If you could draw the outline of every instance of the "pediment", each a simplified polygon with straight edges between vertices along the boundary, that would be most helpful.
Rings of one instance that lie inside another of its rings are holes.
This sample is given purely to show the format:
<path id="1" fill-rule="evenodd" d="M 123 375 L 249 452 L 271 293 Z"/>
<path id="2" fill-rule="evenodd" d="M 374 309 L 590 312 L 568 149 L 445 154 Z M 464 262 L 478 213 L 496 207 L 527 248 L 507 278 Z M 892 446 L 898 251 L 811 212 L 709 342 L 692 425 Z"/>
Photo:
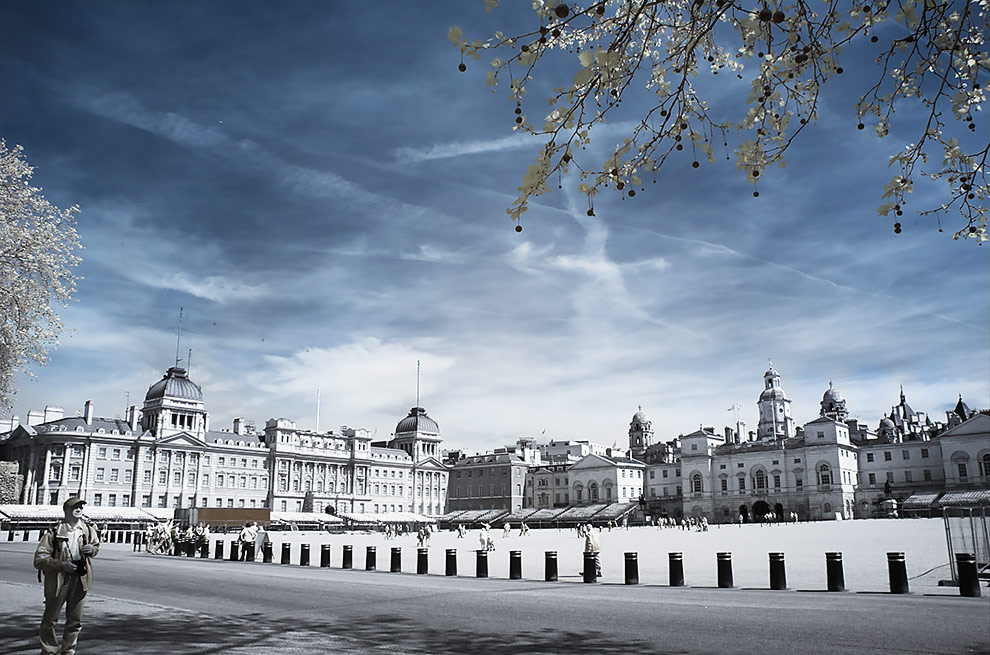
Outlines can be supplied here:
<path id="1" fill-rule="evenodd" d="M 179 433 L 156 439 L 153 444 L 157 446 L 196 448 L 202 449 L 208 447 L 207 443 L 193 435 L 186 432 Z"/>

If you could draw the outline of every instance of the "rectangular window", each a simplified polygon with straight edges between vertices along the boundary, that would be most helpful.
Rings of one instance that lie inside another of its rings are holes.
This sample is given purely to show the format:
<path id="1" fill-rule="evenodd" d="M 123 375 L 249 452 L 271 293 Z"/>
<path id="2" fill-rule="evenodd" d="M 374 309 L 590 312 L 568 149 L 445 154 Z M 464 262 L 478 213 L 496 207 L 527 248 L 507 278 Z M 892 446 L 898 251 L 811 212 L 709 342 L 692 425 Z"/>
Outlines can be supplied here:
<path id="1" fill-rule="evenodd" d="M 925 469 L 923 472 L 923 476 L 925 481 L 928 482 L 932 481 L 932 473 L 930 469 Z"/>
<path id="2" fill-rule="evenodd" d="M 225 457 L 219 455 L 218 460 L 218 466 L 224 466 L 225 464 Z M 285 462 L 283 462 L 283 467 L 284 469 Z"/>
<path id="3" fill-rule="evenodd" d="M 112 459 L 115 460 L 120 460 L 121 454 L 121 449 L 119 448 L 113 448 L 112 451 Z"/>
<path id="4" fill-rule="evenodd" d="M 166 496 L 161 494 L 158 498 L 158 507 L 160 508 L 164 508 L 167 506 L 166 501 Z"/>
<path id="5" fill-rule="evenodd" d="M 115 468 L 110 470 L 110 476 L 109 478 L 110 482 L 117 482 L 118 480 L 118 469 Z"/>
<path id="6" fill-rule="evenodd" d="M 174 471 L 173 474 L 173 485 L 178 486 L 182 485 L 181 484 L 181 479 L 182 475 L 181 471 Z"/>
<path id="7" fill-rule="evenodd" d="M 781 487 L 781 476 L 778 474 L 774 474 L 773 477 L 774 483 L 774 487 L 778 489 Z"/>
<path id="8" fill-rule="evenodd" d="M 210 455 L 204 455 L 203 458 L 203 463 L 205 466 L 209 466 L 211 460 Z"/>
<path id="9" fill-rule="evenodd" d="M 216 508 L 222 508 L 223 504 L 223 502 L 221 498 L 216 498 L 215 503 Z M 283 505 L 284 507 L 284 503 L 283 501 Z"/>
<path id="10" fill-rule="evenodd" d="M 801 459 L 800 458 L 796 458 L 792 461 L 797 464 L 797 463 L 801 463 Z"/>
<path id="11" fill-rule="evenodd" d="M 668 478 L 668 470 L 663 470 L 662 473 L 662 477 L 664 478 Z"/>
<path id="12" fill-rule="evenodd" d="M 795 483 L 796 489 L 800 489 L 799 490 L 803 488 L 803 478 L 799 476 L 798 475 L 795 479 Z"/>
<path id="13" fill-rule="evenodd" d="M 141 503 L 141 507 L 150 507 L 151 505 L 151 496 L 149 495 L 142 495 Z"/>
<path id="14" fill-rule="evenodd" d="M 876 483 L 876 474 L 874 473 L 869 473 L 868 476 L 869 484 L 871 485 L 875 485 Z"/>
<path id="15" fill-rule="evenodd" d="M 738 486 L 740 491 L 742 491 L 746 489 L 746 481 L 745 477 L 739 477 L 738 480 Z"/>
<path id="16" fill-rule="evenodd" d="M 910 451 L 908 450 L 903 450 L 902 452 L 902 456 L 903 460 L 909 460 L 910 458 Z"/>
<path id="17" fill-rule="evenodd" d="M 912 471 L 905 471 L 904 474 L 905 482 L 909 482 L 909 483 L 913 481 Z"/>
<path id="18" fill-rule="evenodd" d="M 150 470 L 145 470 L 143 473 L 143 483 L 148 484 L 150 484 L 152 479 L 152 471 Z"/>
<path id="19" fill-rule="evenodd" d="M 108 499 L 108 506 L 111 507 L 115 507 L 116 505 L 116 494 L 109 494 Z"/>
<path id="20" fill-rule="evenodd" d="M 196 487 L 196 474 L 193 470 L 187 474 L 187 486 L 192 487 Z"/>
<path id="21" fill-rule="evenodd" d="M 721 491 L 725 492 L 726 491 L 728 490 L 728 482 L 726 478 L 722 478 L 724 479 L 721 479 Z"/>
<path id="22" fill-rule="evenodd" d="M 874 460 L 874 453 L 871 452 L 866 454 L 867 460 L 867 462 L 873 462 Z"/>
<path id="23" fill-rule="evenodd" d="M 889 471 L 887 472 L 886 473 L 886 481 L 891 483 L 894 482 L 894 473 Z"/>
<path id="24" fill-rule="evenodd" d="M 234 500 L 231 498 L 230 497 L 227 501 L 227 508 L 233 508 L 234 506 Z"/>
<path id="25" fill-rule="evenodd" d="M 97 458 L 100 459 L 106 459 L 107 457 L 107 448 L 104 446 L 100 446 L 97 450 Z"/>
<path id="26" fill-rule="evenodd" d="M 97 467 L 95 475 L 95 481 L 100 482 L 104 481 L 105 477 L 105 469 L 102 467 Z"/>
<path id="27" fill-rule="evenodd" d="M 738 463 L 737 464 L 737 468 L 744 468 L 744 463 L 740 463 L 742 462 Z"/>
<path id="28" fill-rule="evenodd" d="M 70 468 L 70 480 L 74 481 L 78 481 L 81 476 L 81 467 L 78 465 L 72 465 Z"/>
<path id="29" fill-rule="evenodd" d="M 158 482 L 160 484 L 164 484 L 166 483 L 167 475 L 167 471 L 163 469 L 159 471 Z"/>
<path id="30" fill-rule="evenodd" d="M 94 500 L 93 504 L 96 506 L 101 506 L 102 504 L 102 494 L 98 493 L 94 494 Z"/>
<path id="31" fill-rule="evenodd" d="M 131 469 L 126 469 L 124 472 L 124 483 L 128 483 L 132 482 L 132 475 L 133 473 Z"/>
<path id="32" fill-rule="evenodd" d="M 968 477 L 967 464 L 964 462 L 958 462 L 957 467 L 959 479 L 965 479 Z"/>
<path id="33" fill-rule="evenodd" d="M 148 462 L 153 461 L 153 454 L 151 450 L 146 450 L 145 453 L 144 457 L 144 461 Z"/>
<path id="34" fill-rule="evenodd" d="M 654 479 L 655 477 L 655 472 L 656 471 L 652 470 L 649 473 L 649 477 L 650 479 Z"/>
<path id="35" fill-rule="evenodd" d="M 884 451 L 884 461 L 891 461 L 892 459 L 892 453 L 889 451 Z"/>

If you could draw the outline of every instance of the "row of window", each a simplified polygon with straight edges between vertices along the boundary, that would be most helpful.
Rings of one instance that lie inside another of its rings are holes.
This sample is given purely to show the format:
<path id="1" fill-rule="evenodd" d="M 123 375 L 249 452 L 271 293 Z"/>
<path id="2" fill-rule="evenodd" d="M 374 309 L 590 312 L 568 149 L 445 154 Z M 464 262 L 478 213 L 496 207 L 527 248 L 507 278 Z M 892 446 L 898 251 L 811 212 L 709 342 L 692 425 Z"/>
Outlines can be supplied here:
<path id="1" fill-rule="evenodd" d="M 662 478 L 666 480 L 669 476 L 669 469 L 662 469 Z M 655 477 L 656 470 L 649 470 L 649 477 L 651 480 L 656 478 Z M 681 477 L 681 473 L 680 469 L 675 469 L 675 473 L 676 473 L 675 477 Z M 722 465 L 722 468 L 725 468 L 725 465 Z"/>
<path id="2" fill-rule="evenodd" d="M 920 456 L 923 460 L 929 458 L 929 448 L 920 448 Z M 891 451 L 883 451 L 883 455 L 884 461 L 892 461 L 893 456 Z M 910 449 L 902 449 L 902 460 L 910 460 Z M 866 455 L 866 462 L 875 462 L 875 453 L 869 451 Z"/>

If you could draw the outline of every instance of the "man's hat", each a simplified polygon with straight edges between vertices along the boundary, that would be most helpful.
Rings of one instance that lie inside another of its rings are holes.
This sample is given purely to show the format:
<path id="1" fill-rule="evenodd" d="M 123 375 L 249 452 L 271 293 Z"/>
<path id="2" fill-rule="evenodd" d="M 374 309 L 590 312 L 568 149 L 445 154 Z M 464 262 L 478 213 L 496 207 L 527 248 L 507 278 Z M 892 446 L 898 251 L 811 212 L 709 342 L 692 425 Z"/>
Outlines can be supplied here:
<path id="1" fill-rule="evenodd" d="M 63 510 L 71 510 L 78 506 L 85 505 L 86 501 L 78 497 L 72 497 L 63 502 Z"/>

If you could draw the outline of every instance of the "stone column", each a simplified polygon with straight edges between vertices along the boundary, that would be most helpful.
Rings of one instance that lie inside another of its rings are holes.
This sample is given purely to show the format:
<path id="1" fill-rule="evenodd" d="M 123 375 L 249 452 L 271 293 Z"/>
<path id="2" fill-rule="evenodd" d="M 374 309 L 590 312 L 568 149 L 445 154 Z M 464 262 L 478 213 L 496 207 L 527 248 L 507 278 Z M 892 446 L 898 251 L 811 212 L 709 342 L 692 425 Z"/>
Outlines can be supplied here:
<path id="1" fill-rule="evenodd" d="M 50 446 L 45 446 L 45 458 L 44 467 L 42 473 L 42 481 L 41 490 L 43 502 L 42 504 L 48 504 L 49 481 L 52 456 Z"/>

